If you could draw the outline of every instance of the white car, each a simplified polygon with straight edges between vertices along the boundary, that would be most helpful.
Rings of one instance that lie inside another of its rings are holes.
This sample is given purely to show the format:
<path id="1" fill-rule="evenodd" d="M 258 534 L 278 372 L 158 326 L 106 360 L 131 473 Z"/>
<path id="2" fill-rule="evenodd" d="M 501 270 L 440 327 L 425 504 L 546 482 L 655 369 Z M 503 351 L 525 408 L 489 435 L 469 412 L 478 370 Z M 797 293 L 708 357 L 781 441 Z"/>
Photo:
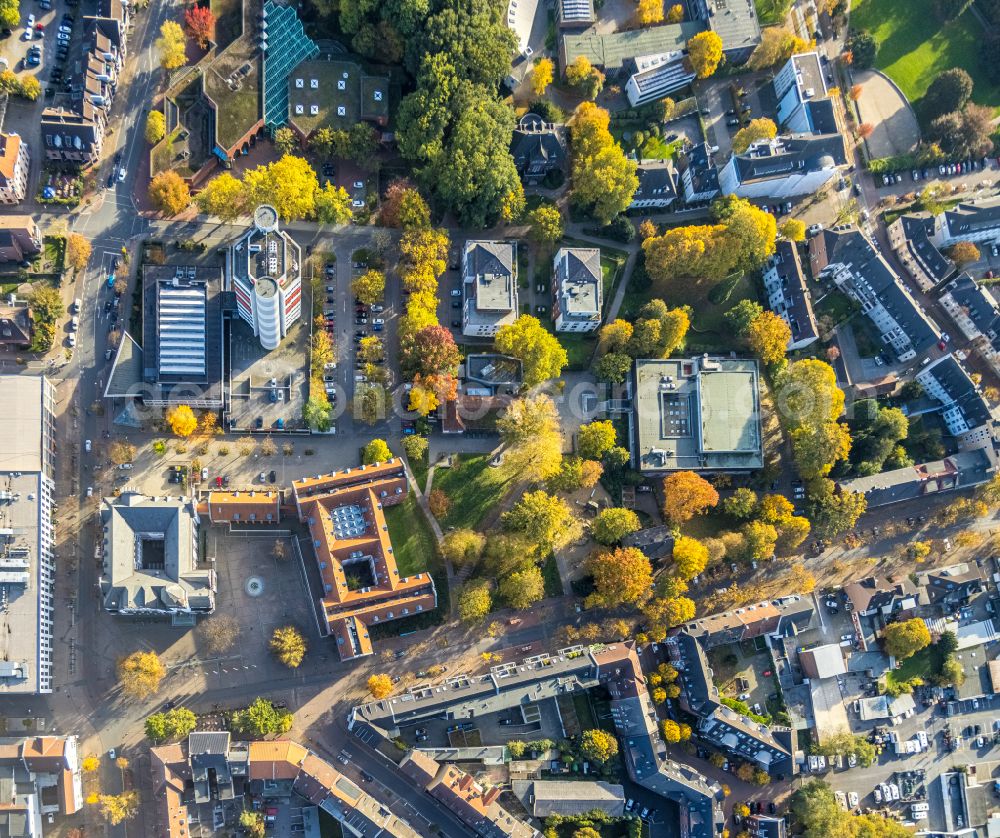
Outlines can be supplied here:
<path id="1" fill-rule="evenodd" d="M 59 25 L 58 32 L 63 34 L 70 35 L 72 31 L 71 27 L 64 25 Z"/>
<path id="2" fill-rule="evenodd" d="M 115 760 L 116 758 L 116 751 L 114 748 L 110 748 L 108 752 L 108 756 L 111 760 Z"/>
<path id="3" fill-rule="evenodd" d="M 857 765 L 857 755 L 851 752 L 848 756 L 848 765 L 851 769 Z"/>
<path id="4" fill-rule="evenodd" d="M 879 787 L 876 787 L 873 792 L 875 801 L 877 803 L 882 803 L 882 795 Z"/>
<path id="5" fill-rule="evenodd" d="M 122 463 L 117 467 L 121 470 L 129 470 L 133 469 L 133 464 L 131 463 Z"/>
<path id="6" fill-rule="evenodd" d="M 90 498 L 91 497 L 93 496 L 93 487 L 89 486 L 88 485 L 86 492 L 86 497 Z"/>
<path id="7" fill-rule="evenodd" d="M 353 188 L 358 189 L 363 189 L 364 187 L 364 182 L 362 181 L 355 181 L 353 184 Z"/>
<path id="8" fill-rule="evenodd" d="M 451 297 L 453 297 L 457 298 L 462 296 L 462 291 L 459 289 L 452 289 L 450 293 Z"/>
<path id="9" fill-rule="evenodd" d="M 205 482 L 208 478 L 209 472 L 206 466 L 201 469 L 201 480 Z"/>
<path id="10" fill-rule="evenodd" d="M 853 791 L 848 793 L 848 800 L 850 808 L 856 808 L 859 804 L 859 797 L 857 793 Z"/>
<path id="11" fill-rule="evenodd" d="M 373 327 L 374 326 L 379 325 L 383 325 L 385 324 L 385 320 L 381 318 L 375 318 L 372 322 Z"/>
<path id="12" fill-rule="evenodd" d="M 85 452 L 90 453 L 92 450 L 92 443 L 90 439 L 85 439 L 85 443 L 84 448 L 85 448 Z"/>

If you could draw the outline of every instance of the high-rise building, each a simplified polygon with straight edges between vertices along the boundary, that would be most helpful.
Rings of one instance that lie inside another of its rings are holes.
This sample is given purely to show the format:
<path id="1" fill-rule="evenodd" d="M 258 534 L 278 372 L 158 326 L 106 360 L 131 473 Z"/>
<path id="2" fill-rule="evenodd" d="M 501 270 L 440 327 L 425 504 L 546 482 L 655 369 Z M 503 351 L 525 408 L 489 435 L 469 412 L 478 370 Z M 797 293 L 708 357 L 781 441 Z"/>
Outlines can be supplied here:
<path id="1" fill-rule="evenodd" d="M 0 380 L 0 400 L 4 405 L 0 421 L 0 600 L 0 695 L 52 693 L 51 655 L 54 571 L 53 530 L 55 390 L 45 377 L 26 375 L 1 375 Z"/>
<path id="2" fill-rule="evenodd" d="M 288 234 L 280 229 L 278 213 L 274 207 L 262 204 L 254 211 L 252 227 L 230 248 L 227 258 L 227 278 L 230 289 L 235 292 L 239 314 L 253 329 L 265 349 L 274 350 L 301 315 L 301 249 Z"/>

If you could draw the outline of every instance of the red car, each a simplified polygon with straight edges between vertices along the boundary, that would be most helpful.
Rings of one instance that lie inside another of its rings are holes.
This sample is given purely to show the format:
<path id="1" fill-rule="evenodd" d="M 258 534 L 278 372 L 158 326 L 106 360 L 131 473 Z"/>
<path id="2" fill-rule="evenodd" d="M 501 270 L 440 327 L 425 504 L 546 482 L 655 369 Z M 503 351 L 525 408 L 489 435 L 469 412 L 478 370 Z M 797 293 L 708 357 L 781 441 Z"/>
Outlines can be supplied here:
<path id="1" fill-rule="evenodd" d="M 221 488 L 223 484 L 223 480 L 222 476 L 217 476 L 216 481 L 216 486 Z"/>

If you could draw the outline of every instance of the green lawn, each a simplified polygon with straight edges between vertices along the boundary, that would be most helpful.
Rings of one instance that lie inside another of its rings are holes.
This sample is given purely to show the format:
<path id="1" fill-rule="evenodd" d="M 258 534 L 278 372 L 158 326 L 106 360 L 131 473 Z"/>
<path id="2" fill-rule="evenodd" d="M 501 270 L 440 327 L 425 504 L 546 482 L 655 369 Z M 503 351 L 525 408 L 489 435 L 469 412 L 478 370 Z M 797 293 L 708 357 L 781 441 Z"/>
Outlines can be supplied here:
<path id="1" fill-rule="evenodd" d="M 755 0 L 755 6 L 760 25 L 762 26 L 773 25 L 778 25 L 783 23 L 791 4 L 790 0 Z"/>
<path id="2" fill-rule="evenodd" d="M 389 507 L 384 510 L 390 539 L 401 578 L 406 578 L 418 572 L 426 571 L 434 554 L 434 537 L 414 496 L 408 495 L 404 503 Z"/>
<path id="3" fill-rule="evenodd" d="M 939 646 L 932 644 L 903 661 L 899 668 L 889 671 L 886 677 L 887 685 L 899 685 L 917 677 L 922 678 L 926 683 L 930 683 L 930 677 L 939 672 L 943 663 L 943 657 Z"/>
<path id="4" fill-rule="evenodd" d="M 985 34 L 969 9 L 955 20 L 942 24 L 935 13 L 933 0 L 853 0 L 850 21 L 852 29 L 864 29 L 872 33 L 880 45 L 875 65 L 893 79 L 913 104 L 921 99 L 930 83 L 939 73 L 954 67 L 964 68 L 974 80 L 973 101 L 991 107 L 1000 107 L 1000 88 L 990 83 L 979 62 L 979 46 Z"/>
<path id="5" fill-rule="evenodd" d="M 546 597 L 557 597 L 563 595 L 562 583 L 556 559 L 554 553 L 550 553 L 541 568 L 544 582 L 544 591 Z"/>
<path id="6" fill-rule="evenodd" d="M 452 502 L 451 509 L 441 522 L 442 528 L 477 528 L 487 512 L 499 503 L 506 491 L 506 482 L 501 479 L 498 469 L 489 467 L 489 455 L 455 455 L 456 465 L 450 468 L 436 468 L 432 488 L 443 490 Z"/>

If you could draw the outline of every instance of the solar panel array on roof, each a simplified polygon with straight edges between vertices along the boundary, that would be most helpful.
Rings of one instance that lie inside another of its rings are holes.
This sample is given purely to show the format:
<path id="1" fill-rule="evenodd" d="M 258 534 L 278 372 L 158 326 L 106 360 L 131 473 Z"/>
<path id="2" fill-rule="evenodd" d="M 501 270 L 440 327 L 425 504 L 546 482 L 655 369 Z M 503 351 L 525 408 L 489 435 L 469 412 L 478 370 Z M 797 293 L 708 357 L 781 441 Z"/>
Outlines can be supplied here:
<path id="1" fill-rule="evenodd" d="M 588 22 L 593 19 L 594 13 L 592 0 L 561 0 L 561 19 L 565 22 L 577 21 L 584 22 Z"/>
<path id="2" fill-rule="evenodd" d="M 269 0 L 264 7 L 263 15 L 266 26 L 263 45 L 264 55 L 264 119 L 268 127 L 273 130 L 285 124 L 288 119 L 288 79 L 293 70 L 302 62 L 314 58 L 319 52 L 319 48 L 304 32 L 303 26 L 294 9 L 287 6 L 279 6 Z"/>
<path id="3" fill-rule="evenodd" d="M 188 277 L 177 276 L 173 282 L 161 282 L 158 289 L 157 314 L 159 345 L 159 371 L 161 375 L 205 376 L 206 370 L 206 287 L 203 282 L 192 283 Z M 179 267 L 178 272 L 183 273 L 185 269 Z"/>

